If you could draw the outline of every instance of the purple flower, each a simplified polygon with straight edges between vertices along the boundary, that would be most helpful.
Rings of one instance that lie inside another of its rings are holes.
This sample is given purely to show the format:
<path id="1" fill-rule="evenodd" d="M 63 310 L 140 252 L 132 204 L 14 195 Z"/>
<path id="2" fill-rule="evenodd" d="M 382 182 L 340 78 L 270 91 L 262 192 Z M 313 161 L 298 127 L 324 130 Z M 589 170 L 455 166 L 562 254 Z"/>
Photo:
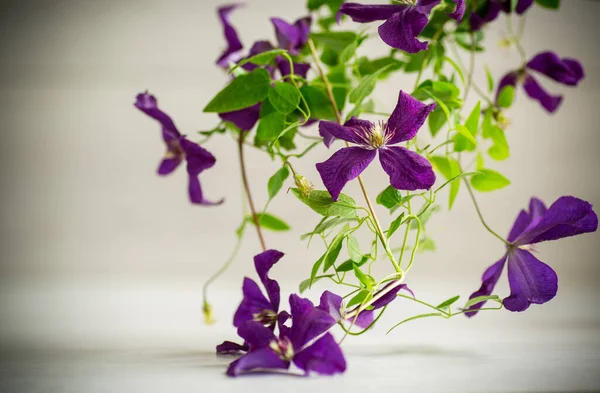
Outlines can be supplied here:
<path id="1" fill-rule="evenodd" d="M 217 58 L 216 64 L 222 67 L 228 67 L 229 62 L 237 62 L 241 56 L 239 52 L 243 49 L 243 46 L 234 27 L 231 24 L 229 19 L 230 15 L 234 10 L 243 5 L 239 4 L 233 4 L 231 5 L 223 6 L 218 8 L 218 12 L 219 18 L 223 27 L 223 32 L 227 43 L 227 47 L 218 59 Z"/>
<path id="2" fill-rule="evenodd" d="M 524 69 L 511 72 L 504 76 L 499 82 L 496 99 L 504 87 L 509 86 L 515 86 L 521 82 L 526 93 L 529 97 L 540 102 L 540 103 L 548 112 L 553 113 L 557 110 L 563 99 L 562 95 L 551 95 L 539 84 L 530 71 L 536 71 L 562 84 L 569 86 L 576 86 L 584 77 L 584 71 L 580 62 L 574 59 L 568 58 L 560 59 L 554 52 L 547 51 L 538 54 L 526 64 Z"/>
<path id="3" fill-rule="evenodd" d="M 325 142 L 329 147 L 334 137 L 359 145 L 351 147 L 342 148 L 326 161 L 315 165 L 325 186 L 335 201 L 346 183 L 360 175 L 372 161 L 378 152 L 380 161 L 384 171 L 389 175 L 391 185 L 396 188 L 406 190 L 429 189 L 435 182 L 435 175 L 428 160 L 420 155 L 405 148 L 393 145 L 413 139 L 430 112 L 435 108 L 435 104 L 425 105 L 411 96 L 400 91 L 397 105 L 387 122 L 382 121 L 375 123 L 369 121 L 353 118 L 346 122 L 344 126 L 328 121 L 321 121 L 319 125 L 319 131 Z"/>
<path id="4" fill-rule="evenodd" d="M 331 334 L 326 331 L 335 324 L 334 319 L 327 313 L 314 307 L 309 300 L 301 298 L 296 295 L 291 295 L 289 299 L 292 319 L 292 327 L 281 330 L 279 337 L 259 322 L 248 321 L 239 326 L 238 333 L 245 340 L 249 347 L 248 353 L 231 363 L 227 371 L 228 376 L 235 376 L 257 370 L 264 371 L 288 370 L 292 363 L 307 374 L 314 372 L 320 374 L 331 375 L 344 372 L 346 368 L 346 363 L 341 349 Z"/>
<path id="5" fill-rule="evenodd" d="M 158 108 L 156 98 L 152 95 L 146 92 L 137 95 L 134 106 L 152 118 L 158 121 L 162 127 L 162 135 L 167 148 L 166 156 L 160 163 L 158 170 L 158 175 L 167 175 L 173 172 L 181 163 L 185 158 L 187 165 L 187 169 L 189 180 L 188 192 L 191 202 L 195 204 L 208 205 L 213 205 L 222 203 L 223 199 L 216 202 L 207 201 L 204 197 L 198 176 L 203 171 L 210 168 L 214 165 L 216 160 L 212 154 L 197 144 L 188 140 L 186 137 L 180 134 L 171 118 L 165 113 Z"/>
<path id="6" fill-rule="evenodd" d="M 500 12 L 511 13 L 511 0 L 488 0 L 480 5 L 469 17 L 470 21 L 471 31 L 479 31 L 485 24 L 494 21 L 499 16 Z M 519 15 L 523 14 L 533 4 L 533 0 L 518 0 L 515 12 Z"/>
<path id="7" fill-rule="evenodd" d="M 382 40 L 391 47 L 403 50 L 409 53 L 415 53 L 427 49 L 429 43 L 420 41 L 416 39 L 428 23 L 428 16 L 432 8 L 439 4 L 441 0 L 408 0 L 401 4 L 366 5 L 355 3 L 346 3 L 341 6 L 340 13 L 350 16 L 354 22 L 367 23 L 381 20 L 385 22 L 377 29 Z M 465 0 L 454 0 L 457 9 L 449 15 L 453 19 L 461 21 L 465 11 Z"/>
<path id="8" fill-rule="evenodd" d="M 279 48 L 284 49 L 294 55 L 298 55 L 308 40 L 310 31 L 311 21 L 311 17 L 305 17 L 299 19 L 292 24 L 290 24 L 280 18 L 271 18 L 271 21 L 275 29 L 275 32 Z"/>
<path id="9" fill-rule="evenodd" d="M 372 296 L 374 300 L 370 308 L 358 312 L 359 306 L 350 311 L 344 306 L 342 297 L 328 291 L 323 292 L 320 299 L 320 303 L 317 308 L 323 310 L 333 317 L 335 321 L 357 326 L 364 329 L 368 327 L 374 321 L 374 311 L 386 306 L 396 298 L 399 291 L 403 289 L 414 295 L 406 284 L 400 284 L 396 281 L 392 281 L 379 291 Z"/>
<path id="10" fill-rule="evenodd" d="M 506 254 L 497 262 L 491 266 L 484 272 L 480 289 L 472 294 L 470 298 L 490 295 L 499 279 L 505 265 L 508 264 L 508 277 L 511 293 L 503 302 L 505 309 L 516 312 L 525 310 L 532 304 L 542 304 L 548 302 L 556 295 L 558 288 L 558 277 L 552 268 L 540 261 L 530 252 L 532 245 L 545 241 L 554 240 L 596 231 L 598 226 L 598 219 L 590 203 L 571 196 L 565 196 L 560 198 L 547 209 L 542 201 L 535 198 L 530 199 L 529 211 L 522 210 L 516 220 L 507 239 L 509 243 Z M 476 310 L 482 307 L 485 302 L 480 302 L 469 309 Z M 478 312 L 473 311 L 465 314 L 470 317 Z"/>

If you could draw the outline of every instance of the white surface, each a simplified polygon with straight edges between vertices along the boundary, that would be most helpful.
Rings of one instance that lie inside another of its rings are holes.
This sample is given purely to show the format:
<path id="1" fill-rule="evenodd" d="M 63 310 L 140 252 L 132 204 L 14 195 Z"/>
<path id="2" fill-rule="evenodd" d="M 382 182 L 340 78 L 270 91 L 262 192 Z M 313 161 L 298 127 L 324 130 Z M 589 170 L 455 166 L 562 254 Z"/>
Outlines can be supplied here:
<path id="1" fill-rule="evenodd" d="M 600 390 L 600 323 L 594 315 L 597 302 L 586 289 L 576 293 L 563 293 L 552 303 L 544 307 L 534 307 L 526 313 L 491 312 L 470 320 L 459 316 L 450 320 L 432 319 L 408 323 L 386 337 L 384 330 L 401 319 L 424 311 L 407 300 L 399 299 L 385 315 L 379 328 L 359 338 L 348 337 L 343 346 L 348 362 L 347 374 L 331 378 L 302 378 L 290 376 L 251 376 L 231 380 L 224 374 L 229 358 L 216 358 L 213 347 L 225 339 L 236 339 L 227 313 L 239 300 L 239 288 L 221 287 L 212 294 L 219 322 L 211 327 L 202 324 L 200 293 L 198 283 L 114 283 L 82 282 L 77 285 L 61 283 L 4 283 L 1 287 L 2 311 L 0 392 L 80 393 L 85 392 L 135 393 L 140 392 L 306 392 L 359 391 L 450 392 L 555 392 Z M 435 293 L 420 293 L 423 299 L 434 301 L 443 300 Z M 448 294 L 450 285 L 438 282 L 436 287 Z M 314 300 L 319 295 L 317 290 L 309 295 Z"/>

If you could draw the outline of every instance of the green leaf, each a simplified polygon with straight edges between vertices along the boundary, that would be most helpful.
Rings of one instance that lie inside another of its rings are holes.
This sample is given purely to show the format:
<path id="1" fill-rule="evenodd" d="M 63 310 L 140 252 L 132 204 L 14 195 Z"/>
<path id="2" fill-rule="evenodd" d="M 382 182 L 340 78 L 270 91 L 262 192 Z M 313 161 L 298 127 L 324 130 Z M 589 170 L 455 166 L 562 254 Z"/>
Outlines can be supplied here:
<path id="1" fill-rule="evenodd" d="M 430 161 L 439 172 L 449 181 L 454 179 L 461 174 L 459 162 L 449 157 L 443 156 L 430 156 Z M 460 189 L 460 181 L 453 181 L 451 184 L 449 200 L 449 209 L 451 209 L 457 196 Z"/>
<path id="2" fill-rule="evenodd" d="M 495 171 L 488 169 L 481 169 L 477 171 L 480 172 L 479 173 L 471 177 L 471 183 L 474 188 L 479 191 L 484 192 L 488 192 L 498 190 L 503 188 L 509 185 L 510 181 L 506 177 L 499 173 Z"/>
<path id="3" fill-rule="evenodd" d="M 556 10 L 560 8 L 560 0 L 535 0 L 536 4 L 537 4 L 545 8 Z"/>
<path id="4" fill-rule="evenodd" d="M 514 93 L 515 91 L 514 86 L 508 85 L 503 88 L 500 93 L 497 100 L 498 106 L 502 107 L 503 108 L 508 108 L 512 105 L 514 97 Z"/>
<path id="5" fill-rule="evenodd" d="M 465 126 L 473 136 L 476 136 L 478 133 L 480 113 L 481 113 L 480 104 L 480 102 L 478 102 L 473 109 L 470 114 L 466 122 L 465 121 Z"/>
<path id="6" fill-rule="evenodd" d="M 456 302 L 460 297 L 460 295 L 456 295 L 458 296 L 455 296 L 446 300 L 437 306 L 436 308 L 440 309 L 448 307 Z"/>
<path id="7" fill-rule="evenodd" d="M 350 92 L 349 99 L 350 103 L 356 104 L 360 104 L 364 99 L 372 93 L 375 88 L 377 81 L 378 76 L 384 72 L 390 65 L 383 67 L 372 74 L 363 79 L 355 89 Z"/>
<path id="8" fill-rule="evenodd" d="M 282 187 L 284 182 L 289 176 L 289 171 L 287 166 L 283 166 L 269 179 L 268 184 L 268 190 L 269 200 L 275 197 Z"/>
<path id="9" fill-rule="evenodd" d="M 480 103 L 479 101 L 471 112 L 464 126 L 457 125 L 457 130 L 459 135 L 455 136 L 454 141 L 454 150 L 459 152 L 467 150 L 471 151 L 475 150 L 477 143 L 475 137 L 478 133 L 480 112 Z"/>
<path id="10" fill-rule="evenodd" d="M 382 57 L 374 59 L 370 59 L 366 57 L 360 57 L 357 62 L 358 68 L 358 73 L 363 77 L 372 74 L 385 67 L 385 71 L 379 74 L 379 79 L 383 79 L 390 75 L 390 73 L 401 69 L 404 64 L 405 63 L 391 56 Z"/>
<path id="11" fill-rule="evenodd" d="M 339 61 L 340 63 L 345 65 L 347 62 L 351 60 L 355 53 L 358 47 L 358 42 L 354 41 L 345 47 L 341 52 L 339 56 Z"/>
<path id="12" fill-rule="evenodd" d="M 471 133 L 468 128 L 462 125 L 458 124 L 457 123 L 456 128 L 456 129 L 459 135 L 463 137 L 476 147 L 477 145 L 477 141 Z M 456 147 L 456 142 L 455 145 Z M 459 151 L 461 150 L 456 150 Z"/>
<path id="13" fill-rule="evenodd" d="M 488 90 L 490 93 L 493 92 L 494 88 L 494 80 L 490 70 L 488 66 L 486 65 L 485 64 L 485 69 L 486 73 Z"/>
<path id="14" fill-rule="evenodd" d="M 434 251 L 436 250 L 436 245 L 434 240 L 428 237 L 424 237 L 426 238 L 421 239 L 419 243 L 418 250 L 419 252 Z"/>
<path id="15" fill-rule="evenodd" d="M 317 275 L 323 263 L 325 256 L 327 252 L 321 256 L 313 265 L 311 272 L 311 274 L 308 287 L 310 288 L 312 285 L 316 280 Z"/>
<path id="16" fill-rule="evenodd" d="M 350 271 L 354 269 L 354 265 L 359 267 L 363 265 L 370 260 L 368 256 L 363 256 L 363 257 L 359 263 L 355 262 L 351 260 L 352 259 L 347 260 L 338 266 L 336 270 L 339 272 L 346 272 Z"/>
<path id="17" fill-rule="evenodd" d="M 490 130 L 490 136 L 494 143 L 494 145 L 488 149 L 488 153 L 492 159 L 500 161 L 505 160 L 510 156 L 509 146 L 507 141 L 505 135 L 504 131 L 500 128 L 496 126 L 492 126 Z"/>
<path id="18" fill-rule="evenodd" d="M 372 298 L 372 292 L 366 289 L 362 289 L 364 290 L 359 291 L 348 303 L 345 307 L 350 308 L 354 306 L 359 305 L 364 303 Z"/>
<path id="19" fill-rule="evenodd" d="M 390 223 L 390 226 L 387 232 L 387 238 L 389 238 L 398 230 L 402 223 L 402 221 L 404 217 L 404 212 L 403 212 L 395 219 Z"/>
<path id="20" fill-rule="evenodd" d="M 436 106 L 436 108 L 429 114 L 428 119 L 428 123 L 432 137 L 434 137 L 438 134 L 439 130 L 443 127 L 447 120 L 444 112 L 441 108 Z"/>
<path id="21" fill-rule="evenodd" d="M 379 194 L 376 199 L 376 203 L 385 207 L 391 209 L 399 205 L 402 200 L 402 196 L 400 192 L 392 186 L 390 185 Z"/>
<path id="22" fill-rule="evenodd" d="M 360 250 L 360 246 L 357 239 L 352 235 L 348 235 L 347 240 L 347 246 L 348 254 L 351 260 L 358 263 L 358 262 L 362 261 L 363 257 L 363 255 Z"/>
<path id="23" fill-rule="evenodd" d="M 271 64 L 274 62 L 277 56 L 287 52 L 286 50 L 282 49 L 274 49 L 269 51 L 263 52 L 246 59 L 244 59 L 237 63 L 234 67 L 230 69 L 230 73 L 234 72 L 236 69 L 248 63 L 252 63 L 258 65 L 263 66 Z"/>
<path id="24" fill-rule="evenodd" d="M 297 198 L 308 206 L 314 211 L 324 216 L 335 216 L 351 218 L 356 217 L 356 203 L 354 199 L 344 194 L 340 194 L 337 202 L 333 200 L 327 191 L 319 190 L 313 190 L 308 197 L 303 196 L 297 188 L 292 188 L 291 191 Z"/>
<path id="25" fill-rule="evenodd" d="M 345 230 L 342 230 L 333 240 L 330 245 L 325 255 L 324 262 L 324 272 L 325 272 L 334 265 L 342 249 L 343 241 L 346 236 Z"/>
<path id="26" fill-rule="evenodd" d="M 462 307 L 465 309 L 477 304 L 483 302 L 490 300 L 498 302 L 501 304 L 502 302 L 499 297 L 498 295 L 491 295 L 489 296 L 481 296 L 473 298 L 467 301 L 467 303 Z"/>
<path id="27" fill-rule="evenodd" d="M 308 237 L 311 237 L 316 234 L 322 234 L 328 229 L 332 228 L 340 224 L 345 223 L 356 220 L 355 218 L 328 217 L 323 217 L 323 218 L 311 233 L 308 233 L 301 236 L 301 239 L 304 239 Z"/>
<path id="28" fill-rule="evenodd" d="M 264 69 L 258 68 L 248 74 L 239 76 L 234 79 L 210 101 L 208 105 L 204 108 L 204 112 L 215 113 L 220 113 L 234 111 L 246 108 L 256 104 L 266 98 L 268 94 L 270 79 L 269 73 Z"/>
<path id="29" fill-rule="evenodd" d="M 365 287 L 370 291 L 372 291 L 375 283 L 375 280 L 370 276 L 363 273 L 357 265 L 353 265 L 353 269 L 356 277 L 359 281 Z"/>
<path id="30" fill-rule="evenodd" d="M 290 226 L 282 220 L 268 213 L 259 213 L 255 216 L 257 216 L 260 226 L 267 229 L 274 231 L 286 231 L 290 229 Z M 247 219 L 254 224 L 254 220 L 250 217 Z"/>
<path id="31" fill-rule="evenodd" d="M 326 275 L 316 276 L 312 282 L 311 284 L 311 278 L 302 281 L 299 286 L 299 292 L 302 293 L 306 291 L 308 289 L 316 282 L 324 278 L 330 278 L 334 276 L 334 274 L 330 274 Z"/>
<path id="32" fill-rule="evenodd" d="M 256 138 L 259 141 L 274 141 L 281 132 L 285 127 L 285 115 L 279 112 L 273 112 L 261 118 L 260 118 L 257 129 Z"/>
<path id="33" fill-rule="evenodd" d="M 269 87 L 268 96 L 269 100 L 276 110 L 284 114 L 292 113 L 298 106 L 300 102 L 300 93 L 295 86 L 282 82 L 274 82 L 274 87 Z"/>
<path id="34" fill-rule="evenodd" d="M 329 100 L 327 94 L 323 88 L 307 85 L 303 85 L 300 90 L 307 103 L 313 118 L 335 120 L 335 113 Z"/>
<path id="35" fill-rule="evenodd" d="M 357 36 L 356 33 L 348 31 L 338 31 L 334 32 L 313 33 L 309 36 L 317 43 L 322 45 L 332 50 L 337 53 L 339 53 L 345 49 L 348 45 L 357 40 Z"/>

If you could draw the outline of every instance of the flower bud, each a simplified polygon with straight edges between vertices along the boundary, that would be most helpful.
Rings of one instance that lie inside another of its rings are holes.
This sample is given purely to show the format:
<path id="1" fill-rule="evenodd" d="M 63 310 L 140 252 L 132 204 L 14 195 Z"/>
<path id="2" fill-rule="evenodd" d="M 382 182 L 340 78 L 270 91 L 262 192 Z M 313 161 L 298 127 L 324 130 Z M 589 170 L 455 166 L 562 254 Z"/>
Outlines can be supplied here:
<path id="1" fill-rule="evenodd" d="M 213 317 L 212 310 L 212 306 L 206 302 L 204 302 L 202 310 L 204 316 L 205 322 L 207 325 L 211 325 L 215 323 L 216 321 Z"/>
<path id="2" fill-rule="evenodd" d="M 294 180 L 296 185 L 300 192 L 303 197 L 308 198 L 314 189 L 314 185 L 307 179 L 304 176 L 296 174 L 295 176 L 294 174 Z"/>

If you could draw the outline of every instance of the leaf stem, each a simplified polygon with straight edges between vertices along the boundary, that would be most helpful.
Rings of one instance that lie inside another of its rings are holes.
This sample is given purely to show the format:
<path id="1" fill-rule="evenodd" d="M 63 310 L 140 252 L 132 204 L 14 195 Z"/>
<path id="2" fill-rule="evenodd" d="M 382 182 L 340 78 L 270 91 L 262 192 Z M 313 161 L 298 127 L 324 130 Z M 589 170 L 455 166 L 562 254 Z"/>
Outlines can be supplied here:
<path id="1" fill-rule="evenodd" d="M 372 219 L 380 239 L 388 256 L 396 271 L 398 272 L 402 271 L 390 249 L 376 214 L 365 186 L 360 175 L 357 178 Z M 325 73 L 321 64 L 313 41 L 309 38 L 308 45 L 316 67 L 319 74 L 324 83 L 328 98 L 332 106 L 338 123 L 343 125 L 343 120 L 340 112 L 337 106 L 331 85 Z M 346 146 L 350 146 L 348 142 L 345 142 Z"/>
<path id="2" fill-rule="evenodd" d="M 244 156 L 244 144 L 245 132 L 240 130 L 238 141 L 238 149 L 241 172 L 245 193 L 247 198 L 252 218 L 254 222 L 262 250 L 262 251 L 266 251 L 267 247 L 264 238 L 260 225 L 259 219 L 257 215 L 251 191 L 248 180 Z"/>
<path id="3" fill-rule="evenodd" d="M 470 185 L 466 179 L 463 179 L 474 205 L 477 213 L 481 222 L 488 232 L 489 232 L 503 242 L 504 244 L 509 245 L 510 243 L 501 236 L 491 229 L 487 224 L 484 219 L 472 189 Z"/>

